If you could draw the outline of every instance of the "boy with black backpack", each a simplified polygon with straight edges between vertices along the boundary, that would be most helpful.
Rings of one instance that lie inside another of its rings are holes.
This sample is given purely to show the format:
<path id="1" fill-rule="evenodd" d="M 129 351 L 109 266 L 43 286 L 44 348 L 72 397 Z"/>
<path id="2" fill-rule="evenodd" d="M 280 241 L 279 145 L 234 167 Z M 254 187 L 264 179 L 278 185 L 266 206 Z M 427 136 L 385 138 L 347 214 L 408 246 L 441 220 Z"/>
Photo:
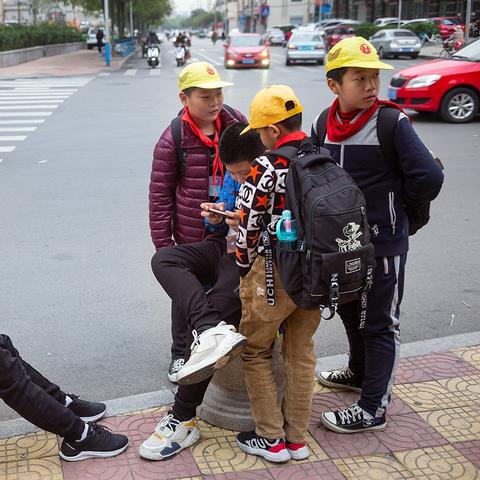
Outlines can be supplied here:
<path id="1" fill-rule="evenodd" d="M 307 458 L 310 453 L 305 443 L 306 433 L 310 418 L 316 360 L 313 350 L 313 336 L 320 322 L 319 309 L 301 309 L 293 302 L 283 288 L 279 274 L 272 261 L 272 250 L 276 245 L 276 225 L 285 207 L 285 180 L 289 167 L 289 159 L 268 153 L 254 160 L 250 173 L 240 191 L 241 202 L 239 232 L 237 239 L 237 262 L 241 276 L 240 285 L 240 296 L 242 303 L 242 318 L 239 331 L 248 339 L 242 358 L 244 362 L 246 384 L 256 427 L 255 431 L 239 433 L 237 443 L 244 452 L 262 457 L 273 462 L 283 462 L 291 459 L 300 460 Z M 249 125 L 243 132 L 253 129 L 257 130 L 264 145 L 269 149 L 291 146 L 298 147 L 307 136 L 301 129 L 303 108 L 291 88 L 283 85 L 273 85 L 258 92 L 251 103 Z M 278 330 L 283 323 L 283 351 L 285 383 L 285 395 L 282 403 L 279 397 L 272 364 L 272 351 Z"/>
<path id="2" fill-rule="evenodd" d="M 332 156 L 351 176 L 361 189 L 366 199 L 366 208 L 375 248 L 376 266 L 365 315 L 361 315 L 361 301 L 353 301 L 339 306 L 338 311 L 346 330 L 350 348 L 349 364 L 344 369 L 320 373 L 319 380 L 324 385 L 349 389 L 361 393 L 359 401 L 343 410 L 322 413 L 321 421 L 327 428 L 340 433 L 352 433 L 386 429 L 386 408 L 390 400 L 399 353 L 400 339 L 399 324 L 400 304 L 403 296 L 405 268 L 408 246 L 409 218 L 417 220 L 440 191 L 444 176 L 428 150 L 416 134 L 409 119 L 398 106 L 389 102 L 379 101 L 377 97 L 380 86 L 379 70 L 394 68 L 381 62 L 374 47 L 360 36 L 339 41 L 328 53 L 326 67 L 328 86 L 337 97 L 332 106 L 317 117 L 312 127 L 312 138 L 329 149 Z"/>

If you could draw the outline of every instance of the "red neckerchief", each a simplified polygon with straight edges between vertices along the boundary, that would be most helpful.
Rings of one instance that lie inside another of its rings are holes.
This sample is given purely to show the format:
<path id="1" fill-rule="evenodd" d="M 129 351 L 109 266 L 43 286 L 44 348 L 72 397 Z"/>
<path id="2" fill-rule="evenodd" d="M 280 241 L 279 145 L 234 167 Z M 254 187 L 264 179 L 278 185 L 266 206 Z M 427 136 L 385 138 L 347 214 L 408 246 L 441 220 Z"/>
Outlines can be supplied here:
<path id="1" fill-rule="evenodd" d="M 276 149 L 285 144 L 288 143 L 296 141 L 300 141 L 306 138 L 307 138 L 307 134 L 301 131 L 291 133 L 282 138 L 282 139 L 278 140 L 274 147 Z"/>
<path id="2" fill-rule="evenodd" d="M 327 123 L 327 135 L 329 140 L 335 142 L 341 142 L 354 135 L 361 130 L 378 109 L 380 105 L 396 108 L 404 113 L 403 109 L 398 105 L 392 102 L 383 100 L 376 100 L 372 106 L 360 113 L 360 114 L 353 123 L 341 123 L 337 117 L 337 111 L 339 108 L 339 101 L 337 97 L 329 109 Z"/>
<path id="3" fill-rule="evenodd" d="M 213 184 L 216 185 L 216 179 L 218 170 L 220 170 L 222 182 L 223 184 L 224 168 L 219 156 L 218 146 L 221 127 L 221 121 L 220 112 L 218 115 L 215 122 L 215 132 L 213 140 L 203 133 L 190 115 L 188 108 L 185 108 L 184 112 L 181 118 L 184 122 L 188 123 L 192 131 L 206 147 L 214 149 L 213 172 Z"/>

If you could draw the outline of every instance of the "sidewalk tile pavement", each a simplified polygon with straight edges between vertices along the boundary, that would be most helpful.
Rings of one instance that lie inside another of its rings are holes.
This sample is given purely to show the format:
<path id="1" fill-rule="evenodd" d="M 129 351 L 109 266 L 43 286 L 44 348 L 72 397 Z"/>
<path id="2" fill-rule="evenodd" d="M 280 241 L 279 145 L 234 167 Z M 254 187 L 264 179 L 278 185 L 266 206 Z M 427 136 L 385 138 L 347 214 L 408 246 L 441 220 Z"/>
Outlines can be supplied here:
<path id="1" fill-rule="evenodd" d="M 355 392 L 335 391 L 316 384 L 307 442 L 313 454 L 307 460 L 277 465 L 256 457 L 244 454 L 236 444 L 235 433 L 200 421 L 202 440 L 169 461 L 161 462 L 150 462 L 140 458 L 136 452 L 140 443 L 151 434 L 156 424 L 165 414 L 167 406 L 104 419 L 101 423 L 115 431 L 127 434 L 131 441 L 126 453 L 114 458 L 70 463 L 61 461 L 58 456 L 59 438 L 44 431 L 0 440 L 0 480 L 273 480 L 335 480 L 339 479 L 386 480 L 406 479 L 427 480 L 480 480 L 480 345 L 443 352 L 401 359 L 391 404 L 388 411 L 388 427 L 386 431 L 351 435 L 341 435 L 327 430 L 318 423 L 321 413 L 329 409 L 350 405 L 356 398 Z"/>

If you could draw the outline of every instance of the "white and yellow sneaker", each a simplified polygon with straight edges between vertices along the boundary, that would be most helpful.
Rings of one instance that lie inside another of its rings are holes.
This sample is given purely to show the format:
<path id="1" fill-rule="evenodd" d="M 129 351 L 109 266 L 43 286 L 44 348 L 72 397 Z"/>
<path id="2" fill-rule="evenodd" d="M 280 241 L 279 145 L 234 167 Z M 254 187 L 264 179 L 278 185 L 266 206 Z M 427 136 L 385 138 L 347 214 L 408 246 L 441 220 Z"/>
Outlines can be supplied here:
<path id="1" fill-rule="evenodd" d="M 183 450 L 195 444 L 200 438 L 200 432 L 195 417 L 189 420 L 183 422 L 175 418 L 173 414 L 167 414 L 158 424 L 153 434 L 146 440 L 142 444 L 139 448 L 139 453 L 141 457 L 151 460 L 164 460 L 174 456 Z"/>
<path id="2" fill-rule="evenodd" d="M 194 341 L 191 347 L 191 356 L 182 368 L 178 371 L 177 378 L 177 383 L 181 385 L 198 383 L 208 378 L 214 374 L 215 370 L 222 368 L 231 360 L 240 354 L 244 349 L 246 342 L 246 337 L 237 332 L 233 325 L 228 325 L 222 321 L 217 326 L 204 331 L 198 336 L 196 330 L 193 331 Z"/>

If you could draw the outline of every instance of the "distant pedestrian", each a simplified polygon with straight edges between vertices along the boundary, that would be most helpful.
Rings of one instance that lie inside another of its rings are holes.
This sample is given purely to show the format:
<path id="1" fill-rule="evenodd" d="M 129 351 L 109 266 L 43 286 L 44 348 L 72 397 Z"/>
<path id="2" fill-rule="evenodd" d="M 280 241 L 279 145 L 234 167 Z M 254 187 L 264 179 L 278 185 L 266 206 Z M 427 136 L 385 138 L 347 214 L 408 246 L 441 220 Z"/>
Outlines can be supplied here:
<path id="1" fill-rule="evenodd" d="M 59 453 L 62 459 L 69 461 L 75 461 L 98 457 L 111 457 L 121 453 L 128 447 L 128 439 L 125 435 L 115 434 L 94 422 L 106 414 L 106 404 L 81 400 L 76 395 L 64 393 L 60 388 L 41 375 L 37 370 L 23 360 L 10 339 L 7 335 L 0 334 L 0 398 L 21 416 L 36 426 L 60 436 L 64 438 Z"/>
<path id="2" fill-rule="evenodd" d="M 96 34 L 97 44 L 98 50 L 101 54 L 102 47 L 103 45 L 104 33 L 103 29 L 98 29 L 97 33 Z"/>

